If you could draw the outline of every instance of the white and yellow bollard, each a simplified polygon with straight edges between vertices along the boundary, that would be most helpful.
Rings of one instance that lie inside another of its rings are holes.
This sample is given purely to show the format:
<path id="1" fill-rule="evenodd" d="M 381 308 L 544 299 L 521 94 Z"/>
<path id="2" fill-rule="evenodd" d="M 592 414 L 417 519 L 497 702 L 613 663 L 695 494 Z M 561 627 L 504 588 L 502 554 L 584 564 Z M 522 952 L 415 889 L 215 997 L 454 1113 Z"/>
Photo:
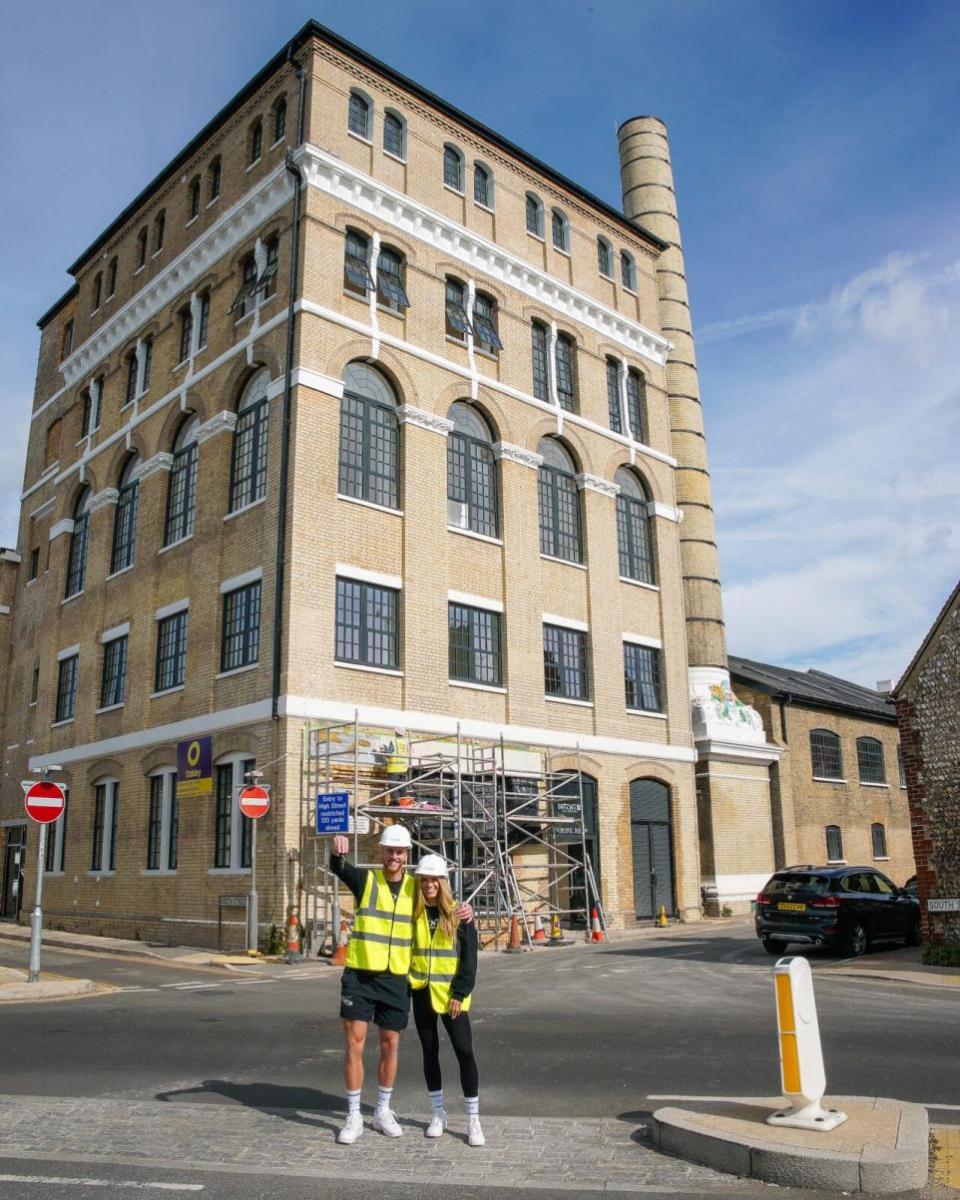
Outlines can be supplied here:
<path id="1" fill-rule="evenodd" d="M 791 1107 L 767 1117 L 767 1124 L 824 1131 L 832 1130 L 847 1120 L 846 1114 L 836 1110 L 825 1110 L 820 1103 L 825 1091 L 825 1073 L 813 987 L 812 973 L 807 959 L 799 957 L 784 957 L 777 962 L 774 969 L 774 978 L 778 1024 L 782 1091 Z"/>

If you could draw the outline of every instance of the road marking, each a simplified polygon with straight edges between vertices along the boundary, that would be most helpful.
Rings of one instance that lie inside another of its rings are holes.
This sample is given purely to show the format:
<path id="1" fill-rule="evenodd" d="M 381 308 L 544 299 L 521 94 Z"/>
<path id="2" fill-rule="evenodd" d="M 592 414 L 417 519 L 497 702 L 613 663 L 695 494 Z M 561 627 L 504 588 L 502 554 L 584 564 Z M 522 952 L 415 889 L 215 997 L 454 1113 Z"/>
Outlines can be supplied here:
<path id="1" fill-rule="evenodd" d="M 148 1181 L 122 1181 L 80 1177 L 54 1177 L 4 1174 L 0 1174 L 0 1182 L 46 1184 L 68 1186 L 101 1187 L 164 1190 L 170 1191 L 193 1192 L 204 1190 L 204 1184 L 184 1184 Z"/>
<path id="2" fill-rule="evenodd" d="M 160 987 L 166 989 L 182 989 L 190 987 L 202 986 L 206 986 L 206 981 L 202 980 L 189 981 L 161 984 Z"/>
<path id="3" fill-rule="evenodd" d="M 725 1096 L 715 1095 L 648 1094 L 645 1099 L 659 1101 L 699 1102 L 734 1103 L 743 1103 L 747 1104 L 756 1103 L 771 1099 L 770 1096 L 764 1097 Z M 939 1111 L 955 1111 L 960 1112 L 960 1105 L 954 1105 L 935 1102 L 907 1101 L 922 1107 Z"/>

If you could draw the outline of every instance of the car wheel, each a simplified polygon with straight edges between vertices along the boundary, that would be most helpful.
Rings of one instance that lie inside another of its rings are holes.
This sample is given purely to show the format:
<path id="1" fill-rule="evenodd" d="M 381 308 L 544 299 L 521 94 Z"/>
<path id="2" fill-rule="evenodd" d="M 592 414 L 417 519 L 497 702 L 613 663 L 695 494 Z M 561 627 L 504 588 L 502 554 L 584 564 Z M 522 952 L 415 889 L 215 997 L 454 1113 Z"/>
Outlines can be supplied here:
<path id="1" fill-rule="evenodd" d="M 841 945 L 842 953 L 848 957 L 857 957 L 862 955 L 866 952 L 868 945 L 868 938 L 866 929 L 860 921 L 854 921 L 846 929 Z"/>
<path id="2" fill-rule="evenodd" d="M 768 954 L 775 955 L 779 955 L 783 953 L 785 949 L 786 943 L 766 937 L 761 939 L 762 947 Z"/>
<path id="3" fill-rule="evenodd" d="M 906 946 L 916 946 L 920 944 L 921 940 L 921 930 L 919 920 L 916 920 L 911 926 L 905 940 Z"/>

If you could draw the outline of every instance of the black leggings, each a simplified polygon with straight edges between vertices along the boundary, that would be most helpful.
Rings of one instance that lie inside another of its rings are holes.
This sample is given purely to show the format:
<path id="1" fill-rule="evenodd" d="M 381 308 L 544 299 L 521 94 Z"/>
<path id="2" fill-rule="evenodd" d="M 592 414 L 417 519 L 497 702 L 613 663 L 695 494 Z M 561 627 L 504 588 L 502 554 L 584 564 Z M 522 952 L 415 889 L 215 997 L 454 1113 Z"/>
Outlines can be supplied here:
<path id="1" fill-rule="evenodd" d="M 412 992 L 412 1005 L 415 1024 L 422 1045 L 424 1074 L 428 1091 L 439 1091 L 442 1087 L 437 1020 L 438 1014 L 434 1012 L 431 1004 L 429 986 Z M 479 1083 L 478 1070 L 473 1050 L 472 1032 L 468 1013 L 463 1012 L 455 1019 L 444 1013 L 440 1018 L 448 1034 L 459 1064 L 461 1087 L 465 1098 L 476 1097 L 479 1093 Z"/>

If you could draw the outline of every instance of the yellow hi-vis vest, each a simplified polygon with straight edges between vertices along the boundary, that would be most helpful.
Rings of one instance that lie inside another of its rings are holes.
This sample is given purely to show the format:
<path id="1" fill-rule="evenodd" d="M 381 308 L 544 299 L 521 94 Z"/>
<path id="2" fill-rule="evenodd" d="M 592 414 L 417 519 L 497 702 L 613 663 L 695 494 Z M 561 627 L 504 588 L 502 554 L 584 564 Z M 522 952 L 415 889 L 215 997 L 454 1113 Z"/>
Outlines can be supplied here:
<path id="1" fill-rule="evenodd" d="M 395 975 L 407 975 L 410 969 L 412 936 L 412 917 L 416 885 L 413 875 L 404 875 L 395 903 L 389 884 L 381 870 L 370 871 L 367 880 L 355 917 L 346 957 L 346 966 L 361 970 L 388 972 Z"/>
<path id="2" fill-rule="evenodd" d="M 403 774 L 407 772 L 409 764 L 409 743 L 407 739 L 396 735 L 392 742 L 392 747 L 386 759 L 386 774 Z"/>
<path id="3" fill-rule="evenodd" d="M 459 963 L 459 953 L 456 941 L 456 934 L 452 937 L 444 933 L 439 922 L 431 938 L 427 914 L 422 912 L 414 927 L 414 940 L 409 977 L 411 990 L 419 990 L 429 985 L 431 1005 L 434 1012 L 442 1014 L 448 1011 L 452 983 Z M 461 1003 L 461 1011 L 468 1011 L 473 996 L 466 996 Z"/>

